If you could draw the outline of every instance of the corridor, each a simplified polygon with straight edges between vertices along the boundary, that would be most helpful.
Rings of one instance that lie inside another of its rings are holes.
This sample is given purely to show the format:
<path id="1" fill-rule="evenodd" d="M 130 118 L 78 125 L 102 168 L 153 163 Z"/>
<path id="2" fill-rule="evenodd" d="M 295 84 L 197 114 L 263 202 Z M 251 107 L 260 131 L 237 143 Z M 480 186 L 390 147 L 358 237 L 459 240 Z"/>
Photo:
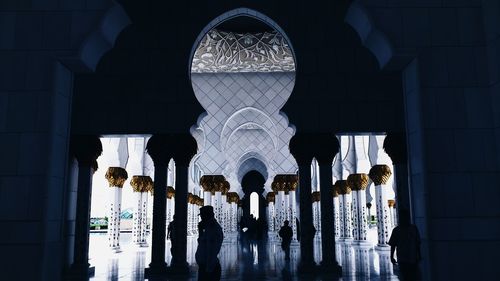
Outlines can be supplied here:
<path id="1" fill-rule="evenodd" d="M 334 280 L 332 276 L 323 273 L 319 275 L 298 275 L 296 269 L 299 261 L 300 251 L 298 244 L 292 246 L 290 263 L 285 261 L 279 242 L 275 241 L 270 241 L 266 243 L 243 243 L 236 238 L 224 241 L 219 257 L 222 269 L 222 280 L 288 280 L 292 281 L 305 280 Z M 95 277 L 91 278 L 92 281 L 116 280 L 144 280 L 144 270 L 149 264 L 151 246 L 140 248 L 132 243 L 132 236 L 129 232 L 121 235 L 121 246 L 123 251 L 119 253 L 111 253 L 107 246 L 107 237 L 105 233 L 92 233 L 90 237 L 90 265 L 96 265 L 95 272 Z M 370 247 L 363 247 L 341 244 L 337 246 L 337 259 L 343 268 L 343 276 L 338 280 L 399 280 L 393 272 L 393 267 L 390 263 L 389 252 L 379 252 Z M 196 249 L 196 238 L 188 237 L 188 251 L 187 260 L 191 268 L 191 272 L 189 276 L 172 277 L 165 280 L 197 280 L 197 269 L 194 257 Z M 316 264 L 320 262 L 321 241 L 316 237 L 314 245 Z M 171 263 L 170 244 L 168 240 L 166 249 L 167 257 L 167 263 Z M 150 236 L 149 234 L 147 243 L 151 245 Z"/>

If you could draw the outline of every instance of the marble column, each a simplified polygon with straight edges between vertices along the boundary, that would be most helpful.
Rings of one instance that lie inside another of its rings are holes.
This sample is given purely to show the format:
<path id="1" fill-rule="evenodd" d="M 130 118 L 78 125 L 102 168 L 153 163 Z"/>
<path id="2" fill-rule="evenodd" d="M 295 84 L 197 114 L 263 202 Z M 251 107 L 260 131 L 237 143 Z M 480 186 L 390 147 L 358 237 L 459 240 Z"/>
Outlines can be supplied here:
<path id="1" fill-rule="evenodd" d="M 352 174 L 348 176 L 347 181 L 348 184 L 352 190 L 353 206 L 353 222 L 354 228 L 353 230 L 355 243 L 359 244 L 363 244 L 368 243 L 367 238 L 367 232 L 368 228 L 367 221 L 366 195 L 365 190 L 368 184 L 369 179 L 367 174 L 358 173 L 356 174 Z"/>
<path id="2" fill-rule="evenodd" d="M 311 186 L 311 176 L 310 161 L 299 161 L 299 182 L 300 204 L 300 232 L 301 236 L 300 241 L 301 258 L 299 266 L 299 271 L 305 272 L 313 270 L 316 265 L 314 261 L 314 249 L 313 251 L 314 237 L 312 219 Z"/>
<path id="3" fill-rule="evenodd" d="M 166 219 L 166 225 L 169 225 L 171 221 L 172 222 L 174 214 L 174 210 L 175 202 L 174 198 L 175 196 L 175 189 L 171 186 L 167 186 L 167 192 Z"/>
<path id="4" fill-rule="evenodd" d="M 203 201 L 204 199 L 204 205 L 207 206 L 212 204 L 211 200 L 212 196 L 212 195 L 211 191 L 204 191 L 204 196 Z"/>
<path id="5" fill-rule="evenodd" d="M 180 163 L 175 158 L 176 166 L 176 180 L 177 178 L 176 187 L 175 205 L 176 225 L 175 229 L 176 233 L 175 236 L 180 241 L 176 241 L 177 244 L 172 255 L 172 261 L 170 267 L 174 272 L 185 273 L 189 272 L 186 254 L 187 248 L 187 227 L 188 217 L 187 219 L 188 211 L 188 169 L 189 161 L 183 161 Z"/>
<path id="6" fill-rule="evenodd" d="M 397 208 L 400 208 L 408 210 L 412 210 L 411 205 L 408 169 L 407 152 L 407 142 L 405 133 L 389 133 L 384 140 L 383 147 L 385 151 L 389 156 L 393 163 L 393 169 L 396 198 L 398 204 Z"/>
<path id="7" fill-rule="evenodd" d="M 217 221 L 221 226 L 223 225 L 221 213 L 222 213 L 222 192 L 220 191 L 215 191 L 213 200 L 214 212 L 215 217 Z"/>
<path id="8" fill-rule="evenodd" d="M 392 173 L 388 165 L 374 165 L 371 169 L 369 175 L 375 186 L 376 204 L 377 218 L 378 240 L 378 248 L 382 250 L 383 249 L 390 249 L 388 244 L 390 233 L 390 214 L 388 205 L 384 203 L 387 201 L 387 183 Z"/>
<path id="9" fill-rule="evenodd" d="M 391 229 L 397 226 L 397 216 L 395 208 L 395 200 L 391 199 L 387 200 L 387 205 L 389 209 L 390 217 L 390 225 Z"/>
<path id="10" fill-rule="evenodd" d="M 285 191 L 283 190 L 279 190 L 281 191 L 277 191 L 278 196 L 277 197 L 278 216 L 277 225 L 278 229 L 282 227 L 284 224 L 285 219 L 286 221 L 286 210 L 285 195 Z"/>
<path id="11" fill-rule="evenodd" d="M 147 211 L 148 191 L 151 191 L 153 187 L 153 183 L 152 179 L 148 176 L 133 176 L 130 182 L 133 190 L 136 197 L 136 205 L 134 209 L 133 220 L 133 242 L 137 245 L 141 247 L 147 247 Z"/>
<path id="12" fill-rule="evenodd" d="M 313 224 L 316 230 L 316 234 L 319 234 L 320 224 L 320 215 L 319 211 L 320 207 L 320 192 L 316 191 L 311 194 L 312 198 L 313 218 Z"/>
<path id="13" fill-rule="evenodd" d="M 188 200 L 187 217 L 187 235 L 189 236 L 193 236 L 193 230 L 194 232 L 193 226 L 194 206 L 196 198 L 195 197 L 192 193 L 188 193 L 188 197 L 187 202 Z"/>
<path id="14" fill-rule="evenodd" d="M 293 235 L 292 242 L 298 242 L 297 235 L 297 228 L 296 219 L 297 215 L 296 202 L 296 191 L 295 191 L 297 184 L 295 181 L 295 185 L 291 187 L 290 191 L 289 192 L 290 196 L 291 216 L 290 223 L 293 231 Z"/>
<path id="15" fill-rule="evenodd" d="M 298 186 L 299 198 L 300 236 L 300 248 L 301 256 L 298 267 L 299 272 L 307 272 L 314 271 L 316 264 L 314 261 L 314 243 L 312 217 L 313 219 L 311 196 L 311 165 L 314 154 L 312 150 L 311 137 L 309 134 L 300 134 L 298 133 L 292 137 L 289 144 L 291 153 L 294 157 L 298 164 L 299 170 L 299 182 Z"/>
<path id="16" fill-rule="evenodd" d="M 351 193 L 352 191 L 348 184 L 346 180 L 337 180 L 336 185 L 338 189 L 339 195 L 339 208 L 341 215 L 341 233 L 340 238 L 344 241 L 348 242 L 353 240 L 352 221 L 352 206 L 351 208 L 352 201 L 352 197 Z"/>
<path id="17" fill-rule="evenodd" d="M 341 228 L 341 220 L 340 216 L 341 216 L 340 212 L 339 199 L 339 195 L 338 191 L 334 185 L 333 190 L 333 208 L 334 218 L 335 234 L 335 238 L 338 239 L 340 238 Z"/>
<path id="18" fill-rule="evenodd" d="M 229 234 L 230 232 L 233 237 L 237 234 L 237 204 L 239 200 L 239 195 L 235 192 L 228 192 L 226 196 L 227 196 L 227 200 L 229 212 L 228 218 L 229 220 Z"/>
<path id="19" fill-rule="evenodd" d="M 154 165 L 154 182 L 153 215 L 151 259 L 149 267 L 145 269 L 145 278 L 151 278 L 155 276 L 162 276 L 166 274 L 167 267 L 165 260 L 166 234 L 166 218 L 167 184 L 168 166 L 172 155 L 169 151 L 170 147 L 170 137 L 162 135 L 155 135 L 149 139 L 146 148 L 147 152 L 152 158 Z"/>
<path id="20" fill-rule="evenodd" d="M 227 193 L 223 192 L 222 191 L 221 202 L 221 216 L 222 222 L 221 224 L 223 231 L 224 236 L 226 236 L 228 232 L 228 212 L 227 214 L 228 208 L 227 197 Z"/>
<path id="21" fill-rule="evenodd" d="M 116 253 L 121 252 L 120 245 L 121 208 L 122 196 L 122 189 L 125 182 L 128 177 L 128 175 L 125 169 L 120 167 L 109 167 L 104 177 L 108 180 L 109 185 L 108 194 L 109 205 L 108 206 L 108 239 L 109 245 L 111 250 Z"/>
<path id="22" fill-rule="evenodd" d="M 321 225 L 320 229 L 322 246 L 322 260 L 321 264 L 324 270 L 333 271 L 340 275 L 341 275 L 342 269 L 336 259 L 335 234 L 335 222 L 333 200 L 332 201 L 333 194 L 332 171 L 333 157 L 335 153 L 330 154 L 332 155 L 322 155 L 317 158 L 319 166 L 320 203 Z"/>
<path id="23" fill-rule="evenodd" d="M 75 228 L 75 237 L 73 262 L 70 268 L 70 275 L 84 277 L 93 276 L 95 271 L 94 267 L 90 267 L 88 260 L 89 242 L 89 231 L 91 203 L 92 177 L 97 168 L 97 163 L 96 159 L 102 154 L 102 144 L 98 137 L 94 136 L 73 136 L 71 140 L 71 150 L 78 162 L 78 183 Z"/>
<path id="24" fill-rule="evenodd" d="M 266 200 L 268 205 L 267 207 L 268 211 L 268 232 L 269 236 L 274 238 L 275 232 L 276 232 L 275 219 L 275 193 L 273 192 L 268 192 L 266 196 Z"/>
<path id="25" fill-rule="evenodd" d="M 176 183 L 175 187 L 176 191 L 175 202 L 175 211 L 176 219 L 175 236 L 178 240 L 172 256 L 172 261 L 170 267 L 170 271 L 182 274 L 190 273 L 187 261 L 187 207 L 188 203 L 187 200 L 189 176 L 189 167 L 192 157 L 197 153 L 197 144 L 195 139 L 189 134 L 180 134 L 173 137 L 172 145 L 173 157 L 175 164 L 175 173 Z"/>

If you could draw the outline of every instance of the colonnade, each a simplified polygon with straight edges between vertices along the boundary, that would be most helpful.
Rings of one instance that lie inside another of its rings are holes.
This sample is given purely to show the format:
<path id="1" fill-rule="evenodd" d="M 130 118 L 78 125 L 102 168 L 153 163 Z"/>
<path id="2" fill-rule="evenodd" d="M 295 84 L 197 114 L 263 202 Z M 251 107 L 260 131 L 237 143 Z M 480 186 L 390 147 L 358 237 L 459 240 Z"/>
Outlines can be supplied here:
<path id="1" fill-rule="evenodd" d="M 225 238 L 233 237 L 237 235 L 237 228 L 239 212 L 238 211 L 239 195 L 235 192 L 229 192 L 230 188 L 229 182 L 221 175 L 203 175 L 200 180 L 200 184 L 204 191 L 203 194 L 203 204 L 213 206 L 215 218 L 221 226 L 223 230 Z"/>
<path id="2" fill-rule="evenodd" d="M 297 215 L 296 192 L 298 184 L 298 176 L 291 174 L 280 174 L 275 176 L 271 186 L 273 191 L 268 193 L 266 197 L 268 203 L 267 207 L 268 219 L 268 229 L 270 236 L 276 238 L 277 233 L 284 224 L 284 220 L 288 220 L 293 231 L 292 242 L 297 242 Z"/>
<path id="3" fill-rule="evenodd" d="M 378 246 L 382 248 L 386 247 L 390 230 L 395 223 L 395 201 L 388 199 L 386 190 L 389 189 L 389 179 L 392 174 L 390 166 L 376 161 L 368 161 L 375 164 L 366 172 L 361 171 L 360 166 L 332 162 L 340 149 L 339 141 L 335 136 L 327 134 L 298 134 L 291 139 L 290 149 L 298 164 L 298 175 L 277 175 L 272 184 L 272 191 L 267 194 L 267 211 L 270 232 L 276 232 L 283 224 L 283 220 L 289 220 L 294 230 L 294 238 L 297 239 L 298 230 L 297 219 L 300 225 L 300 236 L 301 258 L 299 265 L 299 271 L 308 271 L 314 269 L 313 248 L 314 227 L 321 236 L 322 250 L 321 266 L 326 270 L 340 273 L 341 269 L 336 260 L 335 241 L 365 243 L 368 217 L 366 190 L 372 182 L 375 187 L 375 203 L 377 210 Z M 131 185 L 137 194 L 137 219 L 134 225 L 136 241 L 143 241 L 145 225 L 142 216 L 146 209 L 147 191 L 154 191 L 151 263 L 146 270 L 146 276 L 160 275 L 171 271 L 188 272 L 186 258 L 187 236 L 196 234 L 199 208 L 203 205 L 214 205 L 216 218 L 223 228 L 226 235 L 237 233 L 237 226 L 241 211 L 238 207 L 239 195 L 230 191 L 229 184 L 222 175 L 205 175 L 199 180 L 204 194 L 188 194 L 188 168 L 192 157 L 196 151 L 196 143 L 189 134 L 180 136 L 154 136 L 148 141 L 146 149 L 154 164 L 154 180 L 147 176 L 135 173 L 131 180 Z M 89 146 L 75 153 L 79 166 L 77 214 L 77 225 L 84 229 L 75 230 L 74 268 L 89 270 L 88 259 L 88 235 L 91 177 L 96 168 L 95 161 L 102 151 L 99 139 L 85 138 L 78 145 Z M 115 250 L 119 250 L 119 237 L 120 190 L 129 176 L 122 165 L 109 167 L 106 177 L 110 186 L 110 229 L 109 234 L 111 247 Z M 177 224 L 175 228 L 180 241 L 172 255 L 172 263 L 167 267 L 165 260 L 165 246 L 166 226 L 175 212 Z M 311 190 L 311 164 L 313 158 L 317 159 L 319 167 L 319 190 Z M 170 158 L 175 160 L 175 188 L 167 186 L 168 169 Z M 342 161 L 350 159 L 339 154 Z"/>

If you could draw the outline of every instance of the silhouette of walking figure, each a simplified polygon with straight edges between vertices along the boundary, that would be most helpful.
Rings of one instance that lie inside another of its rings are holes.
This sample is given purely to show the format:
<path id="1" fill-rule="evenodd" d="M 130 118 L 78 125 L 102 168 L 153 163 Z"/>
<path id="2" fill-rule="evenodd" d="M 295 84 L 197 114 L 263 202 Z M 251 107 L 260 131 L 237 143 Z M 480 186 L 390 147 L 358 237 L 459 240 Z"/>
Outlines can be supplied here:
<path id="1" fill-rule="evenodd" d="M 419 232 L 416 226 L 410 222 L 410 214 L 408 210 L 400 210 L 399 217 L 399 225 L 394 228 L 390 237 L 389 244 L 391 247 L 391 262 L 394 264 L 398 263 L 401 276 L 402 281 L 415 281 L 420 279 L 419 277 L 418 264 L 421 259 L 420 246 L 420 237 Z M 397 262 L 394 258 L 394 252 L 397 251 Z"/>
<path id="2" fill-rule="evenodd" d="M 200 210 L 201 221 L 198 225 L 199 234 L 197 250 L 195 256 L 199 268 L 198 273 L 198 281 L 208 280 L 213 281 L 220 280 L 221 276 L 221 268 L 219 260 L 217 256 L 219 254 L 223 240 L 223 232 L 221 227 L 214 217 L 213 206 L 203 206 Z"/>
<path id="3" fill-rule="evenodd" d="M 290 260 L 290 246 L 293 234 L 293 230 L 292 229 L 289 225 L 289 221 L 285 220 L 283 225 L 280 229 L 278 234 L 282 239 L 281 247 L 285 252 L 285 260 Z"/>
<path id="4" fill-rule="evenodd" d="M 177 241 L 176 236 L 176 231 L 175 227 L 176 221 L 176 217 L 174 214 L 173 219 L 169 224 L 168 228 L 167 229 L 167 239 L 170 239 L 171 243 L 171 248 L 170 250 L 172 257 L 176 246 Z"/>

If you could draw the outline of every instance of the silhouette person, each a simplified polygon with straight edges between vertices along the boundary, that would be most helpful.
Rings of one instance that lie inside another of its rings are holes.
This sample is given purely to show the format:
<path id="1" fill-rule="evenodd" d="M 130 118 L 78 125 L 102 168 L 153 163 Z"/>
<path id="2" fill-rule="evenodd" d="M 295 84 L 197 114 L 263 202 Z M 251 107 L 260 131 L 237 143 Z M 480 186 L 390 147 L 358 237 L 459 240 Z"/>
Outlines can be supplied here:
<path id="1" fill-rule="evenodd" d="M 290 246 L 293 234 L 293 230 L 292 229 L 289 225 L 289 221 L 285 220 L 283 225 L 280 229 L 278 234 L 282 239 L 281 247 L 285 252 L 285 260 L 290 260 Z"/>
<path id="2" fill-rule="evenodd" d="M 201 220 L 198 226 L 199 233 L 197 250 L 195 256 L 199 268 L 198 275 L 198 281 L 207 280 L 220 280 L 221 274 L 221 268 L 219 260 L 217 256 L 221 248 L 223 240 L 223 232 L 221 227 L 214 217 L 213 206 L 203 206 L 200 210 L 200 214 Z"/>
<path id="3" fill-rule="evenodd" d="M 408 210 L 400 210 L 399 217 L 399 225 L 394 228 L 390 237 L 389 244 L 391 247 L 391 261 L 393 264 L 398 263 L 402 280 L 407 281 L 411 281 L 418 280 L 418 264 L 421 259 L 420 246 L 420 237 L 419 232 L 416 226 L 410 222 L 410 214 Z M 397 251 L 397 262 L 394 258 L 394 252 Z"/>
<path id="4" fill-rule="evenodd" d="M 167 229 L 167 239 L 170 239 L 171 243 L 171 247 L 170 250 L 172 257 L 174 252 L 174 251 L 177 240 L 176 239 L 176 233 L 175 226 L 176 220 L 176 216 L 174 213 L 173 219 L 169 224 L 168 228 Z"/>

